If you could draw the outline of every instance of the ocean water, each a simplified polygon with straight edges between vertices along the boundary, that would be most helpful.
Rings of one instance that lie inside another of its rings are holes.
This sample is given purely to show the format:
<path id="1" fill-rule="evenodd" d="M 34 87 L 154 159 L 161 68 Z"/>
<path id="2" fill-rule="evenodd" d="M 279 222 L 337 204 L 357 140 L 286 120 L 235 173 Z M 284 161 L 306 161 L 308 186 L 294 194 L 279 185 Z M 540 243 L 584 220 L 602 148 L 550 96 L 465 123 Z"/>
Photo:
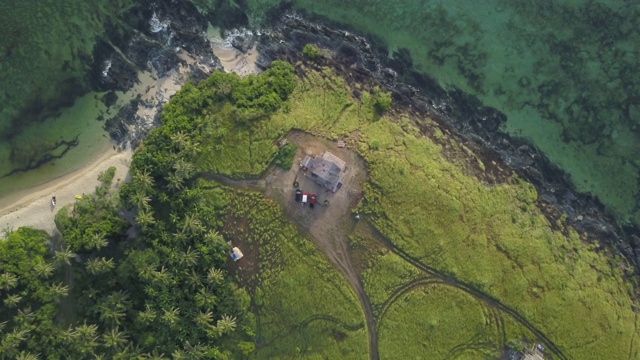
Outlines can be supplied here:
<path id="1" fill-rule="evenodd" d="M 563 169 L 578 190 L 596 196 L 619 221 L 640 223 L 640 75 L 638 71 L 640 40 L 640 2 L 620 0 L 463 0 L 453 1 L 431 0 L 293 0 L 288 2 L 299 8 L 374 35 L 383 40 L 391 50 L 408 49 L 416 69 L 433 77 L 445 88 L 457 87 L 476 96 L 485 104 L 506 113 L 508 120 L 503 130 L 514 136 L 529 140 L 546 157 Z M 108 144 L 96 118 L 104 110 L 99 100 L 101 94 L 89 94 L 57 114 L 48 112 L 45 105 L 86 88 L 86 73 L 90 54 L 96 39 L 105 33 L 105 25 L 117 26 L 123 13 L 140 0 L 97 1 L 77 0 L 0 1 L 0 97 L 0 176 L 24 164 L 26 160 L 64 140 L 79 139 L 78 146 L 72 149 L 60 160 L 53 161 L 35 172 L 0 178 L 0 193 L 58 176 L 79 165 Z M 260 26 L 269 9 L 279 4 L 280 0 L 247 0 L 243 2 L 253 25 Z M 229 11 L 239 11 L 236 1 L 191 0 L 203 12 L 211 12 L 220 20 Z"/>
<path id="2" fill-rule="evenodd" d="M 111 145 L 105 135 L 98 117 L 107 110 L 100 100 L 101 94 L 87 92 L 89 88 L 87 72 L 92 61 L 91 56 L 96 40 L 105 33 L 106 24 L 117 26 L 120 16 L 132 6 L 133 2 L 128 0 L 100 0 L 94 1 L 72 0 L 31 0 L 13 1 L 0 1 L 0 199 L 7 194 L 56 178 L 80 167 Z M 40 159 L 53 158 L 37 169 L 24 173 L 15 170 L 33 167 Z M 75 145 L 65 152 L 68 142 Z"/>
<path id="3" fill-rule="evenodd" d="M 293 0 L 296 7 L 382 38 L 392 51 L 402 48 L 409 50 L 415 68 L 434 77 L 445 88 L 457 87 L 478 97 L 485 105 L 493 107 L 506 114 L 508 118 L 503 130 L 514 136 L 523 138 L 534 144 L 538 150 L 566 172 L 569 179 L 579 191 L 594 195 L 622 222 L 640 222 L 640 75 L 638 71 L 640 44 L 640 2 L 619 0 L 462 0 L 454 1 L 432 0 L 325 0 L 321 1 Z M 248 0 L 253 22 L 260 23 L 262 15 L 277 1 L 261 0 Z"/>

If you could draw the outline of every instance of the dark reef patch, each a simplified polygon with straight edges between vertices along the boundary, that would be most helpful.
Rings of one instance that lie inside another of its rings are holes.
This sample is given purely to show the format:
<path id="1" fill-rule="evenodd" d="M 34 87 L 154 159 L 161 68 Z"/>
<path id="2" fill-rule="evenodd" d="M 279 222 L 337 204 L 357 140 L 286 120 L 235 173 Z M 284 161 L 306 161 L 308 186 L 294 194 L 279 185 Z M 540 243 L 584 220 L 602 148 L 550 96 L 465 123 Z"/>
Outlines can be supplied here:
<path id="1" fill-rule="evenodd" d="M 61 140 L 50 146 L 40 149 L 36 149 L 29 147 L 12 146 L 12 151 L 10 156 L 11 160 L 26 165 L 14 169 L 7 173 L 0 175 L 0 178 L 7 177 L 17 173 L 30 171 L 36 169 L 49 162 L 56 159 L 62 158 L 69 150 L 78 145 L 78 134 L 72 140 Z"/>

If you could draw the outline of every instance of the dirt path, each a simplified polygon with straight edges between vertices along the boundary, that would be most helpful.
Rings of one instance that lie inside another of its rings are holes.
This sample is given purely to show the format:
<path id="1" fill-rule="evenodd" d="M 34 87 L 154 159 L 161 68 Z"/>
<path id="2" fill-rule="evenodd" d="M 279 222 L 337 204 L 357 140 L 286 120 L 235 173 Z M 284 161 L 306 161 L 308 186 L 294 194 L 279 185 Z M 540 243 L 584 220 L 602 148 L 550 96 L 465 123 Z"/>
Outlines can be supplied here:
<path id="1" fill-rule="evenodd" d="M 359 201 L 367 176 L 364 160 L 348 149 L 339 148 L 327 140 L 318 138 L 300 131 L 293 131 L 287 138 L 298 146 L 297 160 L 289 171 L 273 170 L 265 172 L 263 179 L 255 180 L 234 180 L 222 175 L 209 173 L 199 175 L 199 176 L 234 188 L 262 192 L 268 197 L 282 205 L 283 212 L 298 229 L 302 233 L 307 234 L 344 276 L 356 295 L 363 311 L 368 335 L 369 359 L 379 360 L 377 323 L 370 300 L 366 294 L 358 272 L 354 266 L 348 249 L 348 236 L 353 230 L 357 221 L 350 215 L 350 211 Z M 318 185 L 298 169 L 298 162 L 306 155 L 316 156 L 327 150 L 346 162 L 347 166 L 340 191 L 333 193 Z M 298 182 L 300 188 L 310 194 L 317 194 L 317 205 L 313 209 L 294 201 L 294 182 Z M 323 206 L 325 199 L 330 204 Z"/>
<path id="2" fill-rule="evenodd" d="M 410 255 L 405 251 L 394 245 L 387 239 L 376 229 L 372 225 L 367 224 L 367 231 L 389 250 L 417 269 L 429 275 L 433 278 L 438 279 L 440 284 L 451 286 L 472 296 L 476 299 L 486 304 L 487 306 L 508 316 L 531 332 L 549 351 L 555 354 L 554 358 L 565 360 L 568 358 L 557 345 L 539 329 L 533 325 L 523 316 L 514 309 L 506 305 L 497 299 L 454 277 L 446 274 L 437 269 L 425 264 L 418 259 Z M 391 304 L 385 305 L 390 306 Z"/>
<path id="3" fill-rule="evenodd" d="M 348 209 L 344 212 L 332 211 L 330 216 L 323 222 L 336 224 L 335 228 L 329 230 L 328 228 L 320 226 L 314 226 L 310 232 L 315 243 L 320 247 L 334 265 L 341 271 L 356 294 L 361 305 L 364 313 L 368 336 L 369 348 L 369 358 L 373 360 L 379 360 L 377 326 L 372 305 L 365 291 L 359 275 L 354 267 L 349 254 L 347 240 L 349 231 L 345 231 L 345 227 L 349 226 L 347 213 Z"/>

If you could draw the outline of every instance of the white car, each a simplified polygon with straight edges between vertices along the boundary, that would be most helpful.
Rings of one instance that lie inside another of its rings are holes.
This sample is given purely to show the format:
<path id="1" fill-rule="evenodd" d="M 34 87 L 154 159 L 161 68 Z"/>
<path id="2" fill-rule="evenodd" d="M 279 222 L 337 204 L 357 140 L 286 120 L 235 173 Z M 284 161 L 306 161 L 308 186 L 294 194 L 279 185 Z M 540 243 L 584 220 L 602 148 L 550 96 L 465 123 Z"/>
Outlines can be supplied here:
<path id="1" fill-rule="evenodd" d="M 307 202 L 308 196 L 308 192 L 303 192 L 302 197 L 302 201 L 301 201 L 304 206 Z"/>

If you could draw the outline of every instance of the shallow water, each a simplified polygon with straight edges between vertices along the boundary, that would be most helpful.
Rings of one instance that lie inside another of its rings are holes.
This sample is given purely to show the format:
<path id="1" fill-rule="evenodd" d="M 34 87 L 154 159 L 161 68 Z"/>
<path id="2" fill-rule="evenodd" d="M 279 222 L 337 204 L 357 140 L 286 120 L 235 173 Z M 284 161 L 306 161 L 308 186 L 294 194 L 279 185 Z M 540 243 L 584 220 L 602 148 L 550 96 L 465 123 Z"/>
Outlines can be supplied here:
<path id="1" fill-rule="evenodd" d="M 512 135 L 528 139 L 550 160 L 565 170 L 577 189 L 597 196 L 619 220 L 640 222 L 639 160 L 636 155 L 640 149 L 640 76 L 637 72 L 640 19 L 640 3 L 633 1 L 538 0 L 468 0 L 452 1 L 430 0 L 354 0 L 347 2 L 340 0 L 295 0 L 295 6 L 377 36 L 387 43 L 391 50 L 409 49 L 415 68 L 434 77 L 445 87 L 457 87 L 476 96 L 486 105 L 495 107 L 509 117 L 503 129 Z M 29 151 L 51 145 L 62 138 L 68 141 L 80 133 L 78 146 L 67 153 L 64 160 L 57 160 L 37 171 L 0 180 L 0 186 L 10 190 L 56 176 L 85 161 L 93 150 L 105 145 L 100 123 L 90 119 L 102 110 L 100 102 L 90 95 L 54 120 L 40 105 L 62 93 L 71 93 L 86 86 L 85 73 L 95 38 L 103 34 L 105 23 L 117 23 L 118 18 L 136 0 L 100 1 L 71 0 L 62 2 L 51 0 L 30 0 L 21 2 L 1 2 L 0 44 L 0 84 L 4 90 L 0 94 L 0 173 L 19 166 L 17 159 L 29 158 Z M 277 4 L 279 0 L 246 0 L 253 25 L 259 25 L 269 8 Z M 201 10 L 215 9 L 213 0 L 193 0 Z M 15 148 L 23 146 L 22 157 L 16 156 Z M 14 146 L 13 161 L 9 144 Z"/>
<path id="2" fill-rule="evenodd" d="M 404 48 L 410 51 L 415 68 L 434 77 L 446 88 L 457 87 L 478 97 L 485 105 L 494 107 L 507 115 L 508 120 L 503 130 L 514 136 L 528 139 L 547 157 L 565 171 L 577 189 L 596 195 L 619 220 L 640 222 L 639 161 L 637 154 L 640 149 L 640 76 L 637 71 L 640 17 L 640 3 L 635 1 L 590 1 L 574 0 L 552 1 L 474 0 L 460 1 L 412 0 L 392 1 L 384 0 L 322 1 L 296 0 L 296 7 L 351 26 L 361 31 L 374 34 L 385 41 L 391 50 Z M 270 4 L 263 0 L 248 0 L 257 22 Z"/>
<path id="3" fill-rule="evenodd" d="M 55 0 L 0 1 L 0 90 L 0 138 L 0 198 L 9 193 L 45 182 L 75 170 L 96 156 L 110 145 L 97 116 L 107 110 L 98 97 L 103 94 L 88 93 L 87 73 L 96 39 L 104 34 L 106 23 L 114 21 L 131 6 L 132 1 L 126 0 L 111 1 Z M 37 169 L 26 172 L 15 172 L 16 169 L 29 168 L 48 156 L 54 159 Z M 55 159 L 68 147 L 60 144 L 77 140 L 77 145 L 69 149 L 61 159 Z"/>

